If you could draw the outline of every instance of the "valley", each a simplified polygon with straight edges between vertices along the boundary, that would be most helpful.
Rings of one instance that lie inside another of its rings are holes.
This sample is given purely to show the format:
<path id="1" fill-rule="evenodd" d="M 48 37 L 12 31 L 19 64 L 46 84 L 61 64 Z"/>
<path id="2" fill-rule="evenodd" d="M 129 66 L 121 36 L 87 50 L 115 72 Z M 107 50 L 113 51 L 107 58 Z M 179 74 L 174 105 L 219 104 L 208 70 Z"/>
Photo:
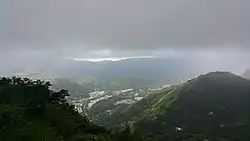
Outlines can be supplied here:
<path id="1" fill-rule="evenodd" d="M 182 84 L 170 86 L 155 90 L 150 90 L 146 91 L 130 89 L 123 90 L 106 93 L 104 91 L 92 93 L 90 99 L 91 107 L 87 107 L 84 113 L 93 123 L 100 125 L 112 130 L 117 130 L 125 124 L 129 125 L 132 130 L 136 130 L 139 134 L 144 136 L 145 140 L 154 140 L 165 141 L 166 139 L 170 141 L 181 140 L 196 140 L 200 139 L 205 140 L 225 140 L 229 139 L 236 140 L 243 140 L 248 138 L 247 132 L 250 127 L 248 124 L 250 116 L 249 112 L 250 104 L 250 81 L 243 78 L 227 72 L 212 72 L 192 79 Z M 92 106 L 92 102 L 93 97 L 97 97 L 95 102 Z"/>
<path id="2" fill-rule="evenodd" d="M 21 77 L 26 77 L 38 80 L 50 81 L 52 85 L 51 89 L 57 91 L 62 88 L 67 90 L 70 95 L 66 97 L 67 102 L 82 116 L 87 118 L 93 124 L 104 127 L 111 132 L 118 132 L 122 130 L 125 125 L 131 132 L 135 132 L 147 141 L 155 140 L 160 141 L 186 141 L 197 140 L 225 141 L 244 140 L 249 137 L 246 132 L 250 129 L 248 125 L 250 114 L 248 111 L 250 108 L 250 81 L 246 79 L 246 75 L 238 76 L 229 72 L 221 72 L 217 71 L 204 74 L 190 76 L 188 72 L 185 77 L 180 77 L 179 73 L 175 72 L 170 76 L 166 76 L 166 81 L 159 83 L 155 83 L 154 79 L 143 75 L 139 77 L 130 76 L 124 77 L 117 76 L 109 77 L 79 77 L 76 79 L 70 75 L 64 76 L 56 76 L 45 73 L 30 72 L 24 73 L 16 73 L 15 75 Z M 125 75 L 120 70 L 115 73 Z"/>
<path id="3" fill-rule="evenodd" d="M 250 141 L 250 0 L 0 0 L 0 128 L 0 141 Z"/>

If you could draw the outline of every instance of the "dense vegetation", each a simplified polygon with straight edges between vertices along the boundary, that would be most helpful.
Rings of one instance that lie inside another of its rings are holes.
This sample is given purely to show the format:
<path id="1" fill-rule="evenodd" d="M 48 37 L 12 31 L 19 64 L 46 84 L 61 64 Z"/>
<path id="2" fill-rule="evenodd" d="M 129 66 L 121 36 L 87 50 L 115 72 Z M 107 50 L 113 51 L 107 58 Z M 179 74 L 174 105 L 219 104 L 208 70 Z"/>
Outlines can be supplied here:
<path id="1" fill-rule="evenodd" d="M 161 140 L 202 140 L 208 140 L 217 141 L 219 140 L 232 141 L 236 140 L 241 141 L 249 140 L 250 120 L 250 84 L 247 80 L 229 73 L 214 72 L 216 73 L 210 73 L 199 77 L 186 83 L 170 93 L 166 93 L 166 95 L 150 108 L 143 112 L 143 117 L 141 114 L 140 119 L 132 120 L 134 122 L 134 126 L 143 134 L 149 138 Z"/>
<path id="2" fill-rule="evenodd" d="M 143 112 L 147 110 L 148 109 L 162 98 L 166 93 L 171 91 L 176 88 L 175 87 L 175 86 L 167 88 L 160 90 L 150 94 L 150 95 L 139 101 L 134 104 L 128 105 L 130 104 L 121 104 L 116 106 L 115 112 L 110 113 L 100 112 L 101 106 L 103 110 L 104 109 L 109 109 L 105 107 L 109 105 L 112 109 L 113 103 L 108 99 L 109 100 L 99 102 L 97 106 L 90 109 L 91 115 L 96 115 L 100 113 L 103 115 L 99 115 L 99 119 L 98 117 L 95 121 L 96 124 L 104 126 L 109 129 L 118 130 L 120 125 L 121 126 L 125 123 L 129 121 L 134 120 L 137 118 L 142 118 L 143 116 Z"/>
<path id="3" fill-rule="evenodd" d="M 102 101 L 88 113 L 94 118 L 98 114 L 100 120 L 94 121 L 97 123 L 115 131 L 122 131 L 117 133 L 111 132 L 104 128 L 93 124 L 85 118 L 75 111 L 74 107 L 68 104 L 65 98 L 68 94 L 67 90 L 53 91 L 50 83 L 39 80 L 35 81 L 25 78 L 24 79 L 15 77 L 11 78 L 0 78 L 0 136 L 2 141 L 27 141 L 31 140 L 42 141 L 130 141 L 152 140 L 161 141 L 245 141 L 250 139 L 249 130 L 250 132 L 250 81 L 230 73 L 224 72 L 213 72 L 193 79 L 183 84 L 162 89 L 131 105 L 118 105 L 112 114 L 104 111 L 113 105 L 114 101 Z"/>
<path id="4" fill-rule="evenodd" d="M 120 116 L 118 123 L 128 122 L 132 129 L 136 129 L 139 133 L 143 135 L 145 140 L 174 141 L 245 141 L 250 139 L 249 130 L 250 132 L 250 81 L 230 73 L 224 72 L 213 72 L 199 77 L 189 81 L 179 86 L 167 88 L 154 94 L 152 94 L 140 101 L 128 107 Z"/>
<path id="5" fill-rule="evenodd" d="M 73 106 L 69 105 L 66 101 L 65 97 L 69 95 L 66 90 L 54 91 L 50 89 L 51 85 L 49 82 L 44 82 L 39 80 L 35 81 L 26 78 L 22 79 L 23 78 L 12 77 L 14 78 L 1 78 L 0 81 L 0 136 L 2 141 L 110 141 L 117 140 L 121 141 L 136 140 L 140 140 L 139 136 L 131 132 L 130 128 L 127 127 L 118 134 L 112 134 L 104 128 L 94 125 L 75 111 Z"/>

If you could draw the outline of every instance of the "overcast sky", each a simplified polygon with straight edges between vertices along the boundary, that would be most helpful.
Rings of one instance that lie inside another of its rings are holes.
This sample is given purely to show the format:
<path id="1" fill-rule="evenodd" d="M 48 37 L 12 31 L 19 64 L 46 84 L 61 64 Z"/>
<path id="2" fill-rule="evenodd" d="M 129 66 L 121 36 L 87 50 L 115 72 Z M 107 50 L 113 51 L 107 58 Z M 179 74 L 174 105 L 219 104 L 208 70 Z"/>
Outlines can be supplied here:
<path id="1" fill-rule="evenodd" d="M 250 44 L 250 0 L 0 0 L 0 45 L 2 53 L 18 52 L 25 53 L 23 52 L 57 55 L 61 57 L 89 58 L 102 57 L 152 56 L 179 56 L 184 52 L 197 52 L 201 51 L 224 52 L 248 52 L 248 48 Z"/>

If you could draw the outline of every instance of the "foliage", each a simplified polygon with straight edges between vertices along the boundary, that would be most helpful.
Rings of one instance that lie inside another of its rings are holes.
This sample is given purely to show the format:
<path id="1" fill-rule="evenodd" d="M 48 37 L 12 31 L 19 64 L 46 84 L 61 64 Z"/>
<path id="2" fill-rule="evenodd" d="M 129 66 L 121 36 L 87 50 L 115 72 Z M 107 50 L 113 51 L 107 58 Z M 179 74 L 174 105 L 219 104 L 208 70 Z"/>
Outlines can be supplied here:
<path id="1" fill-rule="evenodd" d="M 19 77 L 7 78 L 4 77 L 0 79 L 0 134 L 1 140 L 6 141 L 76 141 L 108 141 L 115 140 L 115 136 L 105 129 L 101 127 L 92 124 L 85 118 L 75 111 L 74 107 L 67 103 L 65 97 L 68 96 L 68 92 L 66 90 L 54 91 L 50 89 L 51 85 L 49 82 L 40 81 L 40 80 L 33 81 L 27 78 L 17 78 Z M 120 136 L 119 132 L 116 137 Z"/>
<path id="2" fill-rule="evenodd" d="M 233 140 L 242 141 L 249 140 L 250 137 L 248 133 L 250 129 L 250 82 L 247 80 L 227 72 L 214 72 L 199 77 L 189 81 L 171 91 L 167 90 L 164 90 L 160 92 L 149 96 L 151 102 L 146 102 L 147 98 L 136 103 L 126 110 L 123 117 L 126 117 L 126 121 L 131 120 L 129 121 L 134 128 L 148 140 L 171 141 L 235 141 Z"/>
<path id="3" fill-rule="evenodd" d="M 45 141 L 140 141 L 144 140 L 151 141 L 239 141 L 249 140 L 250 120 L 250 81 L 230 73 L 220 72 L 215 72 L 200 76 L 181 85 L 167 88 L 150 95 L 142 100 L 130 106 L 125 106 L 117 107 L 117 112 L 112 114 L 112 116 L 105 116 L 101 122 L 106 124 L 107 127 L 115 127 L 122 125 L 120 132 L 112 133 L 105 129 L 93 124 L 76 112 L 73 106 L 68 104 L 65 98 L 69 93 L 65 90 L 55 91 L 51 90 L 51 84 L 40 80 L 33 81 L 26 78 L 0 78 L 0 136 L 2 141 Z M 102 112 L 103 108 L 96 105 L 95 110 Z M 109 103 L 104 102 L 103 105 L 111 106 L 113 102 Z M 93 116 L 99 112 L 93 111 Z M 143 135 L 141 139 L 140 133 Z"/>

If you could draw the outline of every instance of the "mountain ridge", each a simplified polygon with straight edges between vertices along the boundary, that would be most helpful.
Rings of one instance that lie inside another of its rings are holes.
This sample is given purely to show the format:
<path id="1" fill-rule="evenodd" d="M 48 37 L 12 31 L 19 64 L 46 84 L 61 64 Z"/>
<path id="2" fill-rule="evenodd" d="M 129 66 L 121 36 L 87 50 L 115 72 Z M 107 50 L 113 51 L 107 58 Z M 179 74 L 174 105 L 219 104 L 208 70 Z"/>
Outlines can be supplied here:
<path id="1" fill-rule="evenodd" d="M 229 72 L 212 72 L 193 79 L 179 86 L 171 91 L 163 91 L 162 97 L 146 109 L 141 110 L 139 116 L 131 117 L 127 122 L 131 124 L 133 128 L 138 129 L 140 133 L 149 139 L 156 139 L 162 141 L 167 139 L 171 141 L 186 139 L 193 139 L 202 136 L 203 139 L 216 140 L 220 140 L 227 139 L 226 135 L 228 135 L 230 139 L 237 140 L 242 140 L 248 138 L 246 132 L 250 127 L 248 124 L 248 120 L 250 116 L 249 110 L 250 108 L 250 81 Z M 144 105 L 138 105 L 139 102 L 135 104 L 137 108 Z M 127 112 L 131 112 L 132 109 L 128 109 Z M 235 135 L 231 132 L 237 133 Z"/>

